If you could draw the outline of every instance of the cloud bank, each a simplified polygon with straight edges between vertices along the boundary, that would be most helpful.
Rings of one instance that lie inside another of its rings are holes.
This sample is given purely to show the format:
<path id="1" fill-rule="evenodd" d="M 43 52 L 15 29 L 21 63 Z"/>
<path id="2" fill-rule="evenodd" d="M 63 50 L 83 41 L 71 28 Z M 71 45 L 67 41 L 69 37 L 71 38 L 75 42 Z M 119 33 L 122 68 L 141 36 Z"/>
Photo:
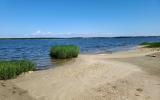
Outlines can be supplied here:
<path id="1" fill-rule="evenodd" d="M 40 30 L 38 30 L 34 32 L 29 34 L 27 34 L 23 37 L 40 38 L 44 38 L 42 37 L 47 38 L 63 38 L 78 37 L 110 37 L 125 36 L 160 36 L 160 33 L 131 33 L 127 35 L 125 34 L 127 33 L 109 33 L 105 32 L 93 33 L 76 33 L 70 32 L 60 33 L 56 32 L 58 33 L 49 32 L 45 32 Z"/>
<path id="2" fill-rule="evenodd" d="M 36 30 L 38 31 L 28 34 L 26 34 L 25 37 L 36 37 L 34 38 L 39 37 L 50 37 L 61 38 L 76 37 L 109 37 L 114 35 L 114 33 L 75 33 L 71 32 L 61 33 L 45 32 L 44 32 L 40 30 Z"/>

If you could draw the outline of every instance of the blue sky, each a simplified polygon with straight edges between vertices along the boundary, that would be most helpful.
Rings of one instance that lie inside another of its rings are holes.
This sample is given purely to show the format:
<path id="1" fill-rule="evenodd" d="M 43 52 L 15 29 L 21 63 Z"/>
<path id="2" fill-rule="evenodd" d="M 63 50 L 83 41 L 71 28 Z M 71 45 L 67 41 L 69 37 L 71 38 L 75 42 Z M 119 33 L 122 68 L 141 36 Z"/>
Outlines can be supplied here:
<path id="1" fill-rule="evenodd" d="M 135 36 L 160 35 L 160 0 L 0 0 L 0 37 L 73 37 L 80 36 L 87 37 L 102 36 L 106 37 L 115 36 Z"/>

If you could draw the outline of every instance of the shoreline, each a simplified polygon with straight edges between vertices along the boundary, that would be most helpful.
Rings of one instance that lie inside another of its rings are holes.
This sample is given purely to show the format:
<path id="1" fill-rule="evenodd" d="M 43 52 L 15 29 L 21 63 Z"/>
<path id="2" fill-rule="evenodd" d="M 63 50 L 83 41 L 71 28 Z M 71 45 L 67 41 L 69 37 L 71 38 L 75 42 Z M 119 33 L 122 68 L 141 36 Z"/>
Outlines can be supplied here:
<path id="1" fill-rule="evenodd" d="M 78 58 L 72 60 L 61 66 L 56 67 L 52 69 L 45 70 L 27 73 L 21 75 L 15 79 L 5 81 L 9 86 L 3 88 L 13 87 L 17 87 L 15 94 L 11 94 L 9 91 L 5 90 L 5 93 L 6 97 L 2 96 L 5 94 L 0 94 L 0 98 L 4 97 L 4 100 L 8 100 L 7 93 L 9 93 L 13 100 L 69 100 L 73 99 L 74 100 L 116 100 L 125 100 L 123 99 L 132 100 L 160 100 L 159 92 L 160 94 L 160 86 L 154 84 L 160 84 L 160 67 L 159 69 L 160 63 L 156 61 L 160 60 L 159 52 L 159 48 L 158 50 L 143 48 L 139 48 L 134 50 L 119 52 L 111 54 L 99 54 L 89 55 L 85 54 L 85 55 L 81 54 Z M 22 90 L 27 91 L 22 95 L 14 95 Z M 0 93 L 4 90 L 0 89 Z M 152 55 L 157 55 L 153 58 Z M 14 92 L 11 89 L 10 91 Z"/>

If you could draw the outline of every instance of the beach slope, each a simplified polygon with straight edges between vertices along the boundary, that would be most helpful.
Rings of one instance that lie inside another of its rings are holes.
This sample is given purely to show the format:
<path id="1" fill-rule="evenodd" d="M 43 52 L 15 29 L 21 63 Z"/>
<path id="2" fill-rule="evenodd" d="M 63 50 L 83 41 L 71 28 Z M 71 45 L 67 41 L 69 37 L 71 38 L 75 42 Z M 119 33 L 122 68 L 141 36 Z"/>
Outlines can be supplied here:
<path id="1" fill-rule="evenodd" d="M 23 74 L 16 79 L 6 81 L 7 83 L 11 83 L 18 88 L 27 91 L 25 97 L 28 98 L 33 98 L 37 100 L 159 100 L 160 98 L 160 61 L 160 55 L 158 50 L 148 49 L 142 48 L 136 50 L 121 52 L 110 54 L 85 55 L 81 55 L 76 59 L 74 59 L 61 66 L 56 67 L 52 69 Z M 0 97 L 2 97 L 2 89 L 0 89 Z M 15 100 L 24 100 L 22 99 L 12 99 Z"/>

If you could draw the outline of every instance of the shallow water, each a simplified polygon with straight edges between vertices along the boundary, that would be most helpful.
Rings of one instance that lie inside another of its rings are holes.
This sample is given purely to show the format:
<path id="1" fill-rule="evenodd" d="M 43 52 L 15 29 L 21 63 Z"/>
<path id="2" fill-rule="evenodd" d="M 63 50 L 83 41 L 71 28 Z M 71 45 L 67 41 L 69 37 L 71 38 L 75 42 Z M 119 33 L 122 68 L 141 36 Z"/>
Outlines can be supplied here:
<path id="1" fill-rule="evenodd" d="M 66 39 L 10 39 L 6 40 L 2 39 L 0 41 L 0 60 L 11 60 L 24 59 L 28 59 L 36 63 L 40 69 L 47 68 L 50 66 L 56 65 L 57 61 L 58 60 L 52 60 L 49 55 L 50 48 L 53 46 L 58 45 L 67 45 L 72 44 L 80 46 L 81 50 L 81 53 L 92 53 L 110 53 L 118 51 L 133 49 L 139 44 L 143 42 L 147 42 L 160 41 L 160 37 L 132 37 L 128 38 L 124 37 L 126 38 L 84 38 Z"/>

